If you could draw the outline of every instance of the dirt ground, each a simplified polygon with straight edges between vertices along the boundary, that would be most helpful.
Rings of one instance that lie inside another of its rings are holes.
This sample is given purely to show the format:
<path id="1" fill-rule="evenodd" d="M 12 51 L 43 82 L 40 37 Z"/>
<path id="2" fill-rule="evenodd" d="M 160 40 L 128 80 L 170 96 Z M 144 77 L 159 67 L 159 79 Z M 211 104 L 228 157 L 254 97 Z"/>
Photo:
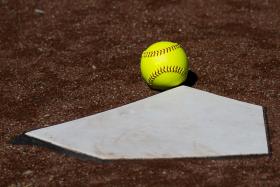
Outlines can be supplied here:
<path id="1" fill-rule="evenodd" d="M 84 0 L 76 1 L 72 0 L 48 1 L 0 0 L 0 7 L 0 121 L 1 144 L 0 155 L 0 186 L 92 186 L 97 185 L 120 186 L 280 186 L 280 181 L 280 47 L 280 0 L 171 0 L 167 1 L 149 0 Z M 85 160 L 44 147 L 33 145 L 22 145 L 12 144 L 11 140 L 23 133 L 33 129 L 52 125 L 90 115 L 136 101 L 158 93 L 158 91 L 152 90 L 141 80 L 139 65 L 141 53 L 148 45 L 161 40 L 173 41 L 181 44 L 187 52 L 190 60 L 191 69 L 198 78 L 193 87 L 220 95 L 264 106 L 267 110 L 270 146 L 272 151 L 270 156 L 256 156 L 210 159 L 193 159 L 123 160 L 103 162 L 95 160 Z"/>

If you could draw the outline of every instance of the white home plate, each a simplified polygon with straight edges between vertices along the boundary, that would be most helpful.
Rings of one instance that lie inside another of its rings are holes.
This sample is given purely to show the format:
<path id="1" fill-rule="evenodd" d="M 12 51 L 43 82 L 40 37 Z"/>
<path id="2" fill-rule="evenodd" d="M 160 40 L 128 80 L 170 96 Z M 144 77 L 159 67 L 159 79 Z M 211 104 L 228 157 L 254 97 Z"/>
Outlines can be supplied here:
<path id="1" fill-rule="evenodd" d="M 36 130 L 26 133 L 26 135 L 61 147 L 66 149 L 102 159 L 128 159 L 161 158 L 198 157 L 243 155 L 260 154 L 268 154 L 268 149 L 262 107 L 215 95 L 207 92 L 184 86 L 180 86 L 148 98 L 117 108 L 91 116 L 49 127 Z"/>

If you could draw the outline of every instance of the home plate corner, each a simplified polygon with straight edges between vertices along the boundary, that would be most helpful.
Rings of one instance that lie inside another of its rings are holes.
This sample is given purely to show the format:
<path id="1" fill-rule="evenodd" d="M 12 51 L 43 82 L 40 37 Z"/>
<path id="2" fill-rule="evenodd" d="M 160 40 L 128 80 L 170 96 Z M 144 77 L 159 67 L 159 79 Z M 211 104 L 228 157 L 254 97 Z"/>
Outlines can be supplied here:
<path id="1" fill-rule="evenodd" d="M 44 128 L 32 131 L 26 133 L 26 135 L 60 147 L 68 150 L 95 157 L 102 159 L 144 159 L 194 157 L 212 157 L 229 156 L 269 154 L 266 133 L 266 129 L 263 114 L 263 107 L 239 101 L 220 96 L 196 89 L 184 86 L 175 88 L 133 103 L 110 110 L 83 118 Z"/>

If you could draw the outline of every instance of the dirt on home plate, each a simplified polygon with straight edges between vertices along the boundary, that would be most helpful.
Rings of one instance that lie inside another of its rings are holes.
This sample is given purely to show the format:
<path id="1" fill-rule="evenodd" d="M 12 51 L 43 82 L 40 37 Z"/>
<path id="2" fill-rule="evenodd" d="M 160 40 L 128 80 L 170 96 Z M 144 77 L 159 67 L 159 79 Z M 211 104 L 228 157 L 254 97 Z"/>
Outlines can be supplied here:
<path id="1" fill-rule="evenodd" d="M 0 186 L 92 186 L 96 185 L 117 186 L 280 186 L 280 181 L 280 8 L 280 0 L 171 0 L 167 1 L 149 0 L 84 0 L 76 1 L 72 0 L 46 1 L 0 0 L 0 7 L 0 125 L 1 142 L 0 155 Z M 133 102 L 158 93 L 158 91 L 152 90 L 142 81 L 139 70 L 140 54 L 148 45 L 161 40 L 173 41 L 181 44 L 188 53 L 193 74 L 198 77 L 193 87 L 220 95 L 263 106 L 267 109 L 268 132 L 271 154 L 267 156 L 252 156 L 212 159 L 190 159 L 124 160 L 102 162 L 95 160 L 86 160 L 42 146 L 19 144 L 13 144 L 13 139 L 27 131 L 83 117 Z"/>

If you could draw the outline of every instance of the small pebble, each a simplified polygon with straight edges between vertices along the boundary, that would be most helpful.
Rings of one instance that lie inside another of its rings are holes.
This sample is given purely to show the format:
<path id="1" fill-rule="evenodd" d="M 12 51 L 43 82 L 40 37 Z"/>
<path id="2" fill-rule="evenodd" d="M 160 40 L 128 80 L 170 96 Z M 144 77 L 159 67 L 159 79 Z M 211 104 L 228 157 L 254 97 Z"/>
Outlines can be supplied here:
<path id="1" fill-rule="evenodd" d="M 25 170 L 27 171 L 23 172 L 23 175 L 29 175 L 33 174 L 33 171 L 31 170 Z"/>
<path id="2" fill-rule="evenodd" d="M 49 178 L 49 181 L 51 181 L 55 178 L 54 177 L 52 174 Z"/>
<path id="3" fill-rule="evenodd" d="M 35 9 L 34 12 L 38 14 L 45 14 L 45 11 L 44 11 L 40 9 Z"/>

